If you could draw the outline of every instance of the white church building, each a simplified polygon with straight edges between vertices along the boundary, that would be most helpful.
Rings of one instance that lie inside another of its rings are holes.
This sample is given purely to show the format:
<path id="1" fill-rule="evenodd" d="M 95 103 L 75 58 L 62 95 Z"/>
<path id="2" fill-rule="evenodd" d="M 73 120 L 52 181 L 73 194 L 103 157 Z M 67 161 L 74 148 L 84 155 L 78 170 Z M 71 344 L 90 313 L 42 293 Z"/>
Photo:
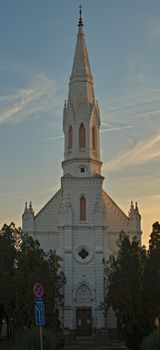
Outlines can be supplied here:
<path id="1" fill-rule="evenodd" d="M 35 216 L 31 202 L 29 206 L 25 205 L 25 209 L 22 218 L 23 231 L 38 239 L 43 249 L 47 250 L 52 249 L 63 258 L 62 268 L 66 277 L 66 282 L 64 292 L 64 328 L 68 329 L 72 337 L 90 336 L 99 335 L 104 328 L 113 329 L 116 322 L 110 313 L 106 319 L 101 306 L 104 299 L 104 266 L 103 261 L 108 259 L 110 255 L 115 253 L 117 249 L 116 242 L 121 231 L 127 233 L 131 239 L 136 235 L 141 241 L 141 219 L 137 205 L 131 204 L 129 216 L 125 214 L 103 188 L 104 177 L 101 172 L 102 164 L 100 156 L 100 123 L 101 125 L 99 106 L 94 94 L 93 79 L 90 66 L 83 27 L 83 22 L 80 9 L 77 40 L 69 86 L 68 98 L 64 105 L 63 115 L 64 147 L 63 174 L 60 188 Z"/>

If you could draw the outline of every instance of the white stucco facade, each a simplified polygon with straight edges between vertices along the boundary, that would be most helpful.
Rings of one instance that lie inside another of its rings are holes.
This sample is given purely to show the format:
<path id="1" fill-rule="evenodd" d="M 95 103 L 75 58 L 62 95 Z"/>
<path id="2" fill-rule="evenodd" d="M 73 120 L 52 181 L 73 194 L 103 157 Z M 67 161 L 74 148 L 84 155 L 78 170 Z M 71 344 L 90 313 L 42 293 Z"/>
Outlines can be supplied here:
<path id="1" fill-rule="evenodd" d="M 101 305 L 104 299 L 104 271 L 103 260 L 108 259 L 109 255 L 115 253 L 117 249 L 116 242 L 121 230 L 125 231 L 130 237 L 137 235 L 141 240 L 141 232 L 140 217 L 137 206 L 131 205 L 130 213 L 127 217 L 103 189 L 103 182 L 104 178 L 101 173 L 101 165 L 99 139 L 100 117 L 98 102 L 95 100 L 93 82 L 87 51 L 81 16 L 78 27 L 77 41 L 69 87 L 68 98 L 64 105 L 63 120 L 63 129 L 65 138 L 64 147 L 63 174 L 60 189 L 42 209 L 35 215 L 31 205 L 26 204 L 22 219 L 23 223 L 23 231 L 27 232 L 39 240 L 42 247 L 46 250 L 52 249 L 63 258 L 62 268 L 66 277 L 66 283 L 64 293 L 64 327 L 70 329 L 76 336 L 91 335 L 105 328 L 106 322 Z M 114 328 L 113 316 L 109 316 L 107 320 L 107 327 Z M 85 203 L 81 209 L 81 201 L 82 197 Z"/>

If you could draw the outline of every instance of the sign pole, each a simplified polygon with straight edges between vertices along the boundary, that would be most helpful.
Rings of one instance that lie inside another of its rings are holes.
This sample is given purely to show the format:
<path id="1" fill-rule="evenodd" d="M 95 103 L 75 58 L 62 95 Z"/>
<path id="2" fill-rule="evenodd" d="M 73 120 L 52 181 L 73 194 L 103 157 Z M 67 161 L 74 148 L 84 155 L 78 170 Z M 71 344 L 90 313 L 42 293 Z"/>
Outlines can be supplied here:
<path id="1" fill-rule="evenodd" d="M 42 327 L 40 324 L 40 349 L 43 350 L 43 342 L 42 331 Z"/>
<path id="2" fill-rule="evenodd" d="M 33 287 L 33 288 L 35 295 L 35 307 L 36 323 L 39 327 L 40 337 L 40 350 L 43 350 L 43 339 L 42 330 L 42 326 L 45 325 L 45 316 L 44 303 L 43 299 L 44 289 L 43 285 L 39 282 L 37 282 Z"/>

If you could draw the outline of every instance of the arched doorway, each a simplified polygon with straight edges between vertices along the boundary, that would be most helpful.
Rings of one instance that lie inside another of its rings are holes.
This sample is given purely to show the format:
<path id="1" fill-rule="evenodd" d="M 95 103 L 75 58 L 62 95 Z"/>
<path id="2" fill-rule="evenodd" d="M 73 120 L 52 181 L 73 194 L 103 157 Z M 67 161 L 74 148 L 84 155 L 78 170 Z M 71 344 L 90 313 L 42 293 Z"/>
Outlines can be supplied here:
<path id="1" fill-rule="evenodd" d="M 76 295 L 76 336 L 79 337 L 88 337 L 92 336 L 92 316 L 91 297 L 91 292 L 89 288 L 86 284 L 83 283 L 78 289 Z"/>

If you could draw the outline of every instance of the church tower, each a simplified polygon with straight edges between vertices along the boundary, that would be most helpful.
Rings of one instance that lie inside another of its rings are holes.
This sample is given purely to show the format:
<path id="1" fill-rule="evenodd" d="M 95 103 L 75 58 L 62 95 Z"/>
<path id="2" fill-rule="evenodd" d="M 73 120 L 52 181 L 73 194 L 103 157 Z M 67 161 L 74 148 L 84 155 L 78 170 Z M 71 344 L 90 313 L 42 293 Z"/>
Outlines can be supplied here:
<path id="1" fill-rule="evenodd" d="M 64 310 L 63 321 L 64 329 L 68 330 L 72 339 L 76 337 L 87 336 L 100 339 L 102 330 L 106 327 L 110 332 L 116 329 L 115 317 L 110 309 L 106 320 L 102 308 L 105 287 L 104 282 L 104 266 L 103 261 L 108 259 L 110 254 L 115 254 L 117 250 L 117 240 L 122 229 L 132 239 L 136 234 L 140 241 L 141 233 L 141 217 L 136 203 L 135 208 L 132 203 L 128 217 L 102 188 L 104 178 L 101 174 L 100 143 L 99 133 L 100 123 L 100 114 L 98 104 L 95 98 L 93 81 L 86 44 L 81 7 L 80 12 L 77 40 L 69 86 L 68 98 L 64 105 L 63 117 L 64 145 L 63 175 L 61 179 L 61 186 L 59 190 L 41 210 L 35 215 L 30 202 L 29 209 L 26 204 L 22 219 L 23 230 L 38 239 L 43 249 L 47 250 L 52 249 L 62 257 L 62 266 L 66 279 L 64 291 Z"/>
<path id="2" fill-rule="evenodd" d="M 64 174 L 61 180 L 62 196 L 62 200 L 59 212 L 59 229 L 64 241 L 64 247 L 62 252 L 64 264 L 64 272 L 66 276 L 65 298 L 66 306 L 64 324 L 72 329 L 76 329 L 77 335 L 81 335 L 82 331 L 86 335 L 92 335 L 93 321 L 97 320 L 97 331 L 104 327 L 104 316 L 100 306 L 103 301 L 103 236 L 106 229 L 105 214 L 105 210 L 102 199 L 102 188 L 103 178 L 101 175 L 101 166 L 99 144 L 99 137 L 100 117 L 98 104 L 95 100 L 93 81 L 87 50 L 81 14 L 81 8 L 80 11 L 77 40 L 69 86 L 68 98 L 64 106 L 63 126 L 65 138 L 65 158 L 62 164 L 63 168 Z M 73 288 L 71 291 L 71 284 Z"/>
<path id="3" fill-rule="evenodd" d="M 93 81 L 87 50 L 84 32 L 83 29 L 83 23 L 81 15 L 81 8 L 80 10 L 80 17 L 78 27 L 77 41 L 74 58 L 69 87 L 68 99 L 64 106 L 63 127 L 65 138 L 65 157 L 63 164 L 64 175 L 68 173 L 74 176 L 84 175 L 91 176 L 96 173 L 101 174 L 101 166 L 99 144 L 99 137 L 100 117 L 98 103 L 95 99 Z"/>

